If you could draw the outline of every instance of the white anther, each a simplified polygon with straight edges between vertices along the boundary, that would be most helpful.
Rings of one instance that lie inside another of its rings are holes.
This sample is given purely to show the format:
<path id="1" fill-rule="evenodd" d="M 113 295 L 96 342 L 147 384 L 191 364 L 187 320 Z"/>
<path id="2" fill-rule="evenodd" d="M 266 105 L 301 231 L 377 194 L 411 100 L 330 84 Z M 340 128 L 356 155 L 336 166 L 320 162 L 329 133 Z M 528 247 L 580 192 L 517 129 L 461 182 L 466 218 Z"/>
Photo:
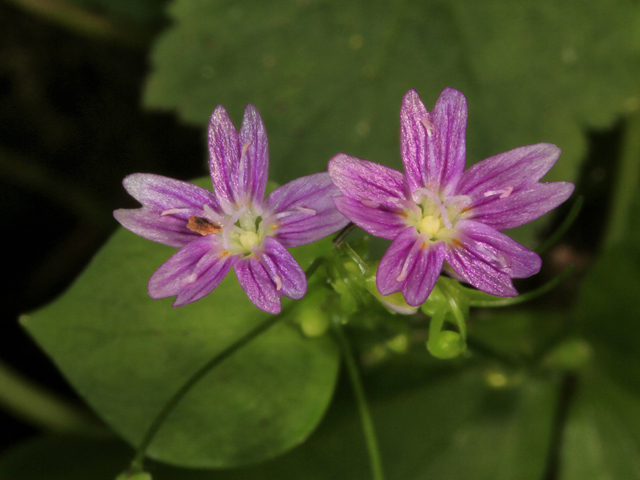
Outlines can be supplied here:
<path id="1" fill-rule="evenodd" d="M 427 117 L 424 117 L 420 120 L 423 125 L 426 129 L 427 135 L 431 136 L 433 134 L 434 126 L 432 123 L 427 116 Z"/>
<path id="2" fill-rule="evenodd" d="M 241 156 L 245 156 L 248 149 L 251 145 L 252 143 L 253 142 L 249 141 L 242 146 L 241 151 Z"/>
<path id="3" fill-rule="evenodd" d="M 371 208 L 378 208 L 380 204 L 376 201 L 369 199 L 360 200 L 362 201 L 360 202 L 365 206 Z"/>
<path id="4" fill-rule="evenodd" d="M 317 212 L 315 210 L 308 208 L 299 206 L 295 208 L 301 213 L 307 214 L 312 216 L 316 215 Z"/>
<path id="5" fill-rule="evenodd" d="M 281 277 L 277 275 L 275 275 L 274 278 L 274 280 L 276 284 L 276 290 L 279 291 L 282 289 L 283 283 Z"/>
<path id="6" fill-rule="evenodd" d="M 484 197 L 488 197 L 494 195 L 500 195 L 499 198 L 503 199 L 508 197 L 513 192 L 513 188 L 514 187 L 510 186 L 504 189 L 494 190 L 488 191 L 484 193 Z"/>
<path id="7" fill-rule="evenodd" d="M 503 193 L 502 192 L 499 198 L 503 199 L 508 197 L 512 192 L 513 191 L 513 187 L 510 186 L 506 188 Z"/>
<path id="8" fill-rule="evenodd" d="M 162 216 L 180 213 L 190 213 L 192 210 L 188 208 L 172 208 L 174 209 L 169 209 L 162 212 L 161 215 Z"/>

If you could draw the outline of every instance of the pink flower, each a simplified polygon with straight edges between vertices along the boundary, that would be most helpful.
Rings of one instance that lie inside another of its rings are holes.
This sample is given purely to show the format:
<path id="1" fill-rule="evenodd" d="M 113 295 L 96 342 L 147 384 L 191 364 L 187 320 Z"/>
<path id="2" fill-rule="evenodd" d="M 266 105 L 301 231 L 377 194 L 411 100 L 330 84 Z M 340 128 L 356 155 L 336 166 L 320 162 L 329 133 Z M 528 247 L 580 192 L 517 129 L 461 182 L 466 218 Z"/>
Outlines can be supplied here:
<path id="1" fill-rule="evenodd" d="M 429 295 L 446 262 L 448 272 L 487 293 L 499 296 L 513 296 L 518 295 L 510 279 L 528 277 L 538 272 L 542 263 L 539 256 L 500 232 L 531 222 L 564 202 L 573 193 L 574 185 L 567 182 L 543 183 L 539 181 L 559 159 L 560 149 L 554 145 L 544 143 L 522 147 L 489 158 L 464 171 L 467 106 L 464 94 L 448 87 L 441 94 L 432 112 L 427 111 L 416 91 L 410 90 L 404 97 L 401 112 L 401 154 L 406 175 L 382 165 L 343 154 L 337 155 L 329 161 L 329 174 L 343 196 L 333 198 L 338 210 L 354 223 L 373 235 L 393 241 L 380 263 L 377 272 L 376 285 L 382 296 L 401 291 L 408 304 L 414 306 L 422 304 Z"/>
<path id="2" fill-rule="evenodd" d="M 210 169 L 214 192 L 189 183 L 151 174 L 134 174 L 126 177 L 123 183 L 127 191 L 142 204 L 142 208 L 116 210 L 113 215 L 126 228 L 139 236 L 180 249 L 154 273 L 147 286 L 152 298 L 177 297 L 173 305 L 180 306 L 199 300 L 215 289 L 233 266 L 239 282 L 251 301 L 260 309 L 275 314 L 281 312 L 281 295 L 300 300 L 306 293 L 307 281 L 304 272 L 286 248 L 311 243 L 344 227 L 349 222 L 336 210 L 331 197 L 339 193 L 326 172 L 302 177 L 276 189 L 264 198 L 268 172 L 268 148 L 266 130 L 257 109 L 248 104 L 240 131 L 236 131 L 225 109 L 218 105 L 211 118 L 209 132 Z"/>

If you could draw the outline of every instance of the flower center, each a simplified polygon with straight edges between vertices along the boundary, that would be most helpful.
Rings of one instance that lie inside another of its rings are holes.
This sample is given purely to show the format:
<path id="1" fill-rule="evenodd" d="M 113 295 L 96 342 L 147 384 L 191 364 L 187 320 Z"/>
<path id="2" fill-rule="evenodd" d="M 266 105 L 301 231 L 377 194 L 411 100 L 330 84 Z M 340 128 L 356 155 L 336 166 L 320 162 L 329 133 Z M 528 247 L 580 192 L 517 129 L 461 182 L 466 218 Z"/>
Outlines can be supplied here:
<path id="1" fill-rule="evenodd" d="M 435 237 L 441 228 L 442 224 L 439 217 L 431 215 L 426 215 L 421 221 L 419 226 L 419 230 L 426 233 L 431 237 Z"/>
<path id="2" fill-rule="evenodd" d="M 236 240 L 237 244 L 247 251 L 249 251 L 258 243 L 259 239 L 257 233 L 250 231 L 245 231 L 238 234 Z"/>
<path id="3" fill-rule="evenodd" d="M 461 210 L 470 203 L 470 199 L 465 196 L 456 196 L 447 198 L 443 200 L 437 193 L 425 188 L 420 188 L 413 193 L 413 198 L 415 205 L 408 214 L 411 224 L 415 226 L 419 233 L 427 236 L 430 241 L 446 240 L 450 239 Z"/>

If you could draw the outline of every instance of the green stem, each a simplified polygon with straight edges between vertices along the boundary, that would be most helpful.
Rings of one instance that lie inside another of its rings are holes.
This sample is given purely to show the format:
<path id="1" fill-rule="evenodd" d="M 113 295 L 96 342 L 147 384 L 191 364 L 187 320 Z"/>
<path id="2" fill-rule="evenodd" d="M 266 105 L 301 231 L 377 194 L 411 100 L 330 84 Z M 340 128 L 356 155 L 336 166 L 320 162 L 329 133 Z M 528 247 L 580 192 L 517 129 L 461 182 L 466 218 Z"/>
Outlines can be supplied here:
<path id="1" fill-rule="evenodd" d="M 273 315 L 263 322 L 259 324 L 224 350 L 214 357 L 191 376 L 183 385 L 167 402 L 155 418 L 145 434 L 142 441 L 137 450 L 130 467 L 129 472 L 133 474 L 138 473 L 143 471 L 143 464 L 147 449 L 169 415 L 193 386 L 214 368 L 268 329 L 278 322 L 282 317 L 281 315 Z"/>
<path id="2" fill-rule="evenodd" d="M 529 301 L 553 289 L 575 269 L 575 265 L 570 265 L 554 278 L 540 287 L 532 291 L 514 297 L 491 299 L 475 299 L 473 298 L 469 300 L 469 306 L 474 307 L 498 307 L 511 306 Z"/>
<path id="3" fill-rule="evenodd" d="M 579 214 L 584 203 L 584 196 L 578 196 L 574 202 L 569 213 L 556 231 L 541 245 L 536 249 L 536 253 L 541 254 L 547 250 L 557 242 L 566 232 L 571 226 Z"/>
<path id="4" fill-rule="evenodd" d="M 154 419 L 144 436 L 138 448 L 128 471 L 131 474 L 142 472 L 144 460 L 148 448 L 162 426 L 168 416 L 193 386 L 214 368 L 261 334 L 266 331 L 285 316 L 281 313 L 280 315 L 274 315 L 269 317 L 263 322 L 259 324 L 225 349 L 213 358 L 192 375 L 172 397 L 168 401 Z M 322 263 L 325 260 L 321 257 L 314 260 L 313 264 L 305 271 L 305 275 L 308 279 Z"/>
<path id="5" fill-rule="evenodd" d="M 373 422 L 364 390 L 359 369 L 350 344 L 340 323 L 334 321 L 334 332 L 342 352 L 356 400 L 359 412 L 366 444 L 369 456 L 371 470 L 374 480 L 384 480 L 384 476 L 382 462 L 377 439 Z"/>
<path id="6" fill-rule="evenodd" d="M 0 404 L 25 421 L 37 427 L 60 433 L 86 435 L 97 437 L 110 435 L 109 430 L 102 425 L 88 412 L 28 379 L 0 360 Z"/>

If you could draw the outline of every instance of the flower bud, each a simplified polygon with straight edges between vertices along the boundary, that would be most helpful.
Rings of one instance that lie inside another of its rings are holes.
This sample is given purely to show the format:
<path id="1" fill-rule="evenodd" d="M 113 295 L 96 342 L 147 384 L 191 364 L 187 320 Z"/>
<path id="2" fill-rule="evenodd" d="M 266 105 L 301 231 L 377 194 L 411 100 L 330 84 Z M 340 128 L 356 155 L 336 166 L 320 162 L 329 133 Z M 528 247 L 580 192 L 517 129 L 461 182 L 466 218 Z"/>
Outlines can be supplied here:
<path id="1" fill-rule="evenodd" d="M 440 331 L 435 339 L 430 338 L 427 343 L 427 347 L 429 351 L 434 357 L 442 359 L 449 359 L 457 357 L 466 350 L 466 344 L 462 339 L 459 333 L 449 330 Z"/>

